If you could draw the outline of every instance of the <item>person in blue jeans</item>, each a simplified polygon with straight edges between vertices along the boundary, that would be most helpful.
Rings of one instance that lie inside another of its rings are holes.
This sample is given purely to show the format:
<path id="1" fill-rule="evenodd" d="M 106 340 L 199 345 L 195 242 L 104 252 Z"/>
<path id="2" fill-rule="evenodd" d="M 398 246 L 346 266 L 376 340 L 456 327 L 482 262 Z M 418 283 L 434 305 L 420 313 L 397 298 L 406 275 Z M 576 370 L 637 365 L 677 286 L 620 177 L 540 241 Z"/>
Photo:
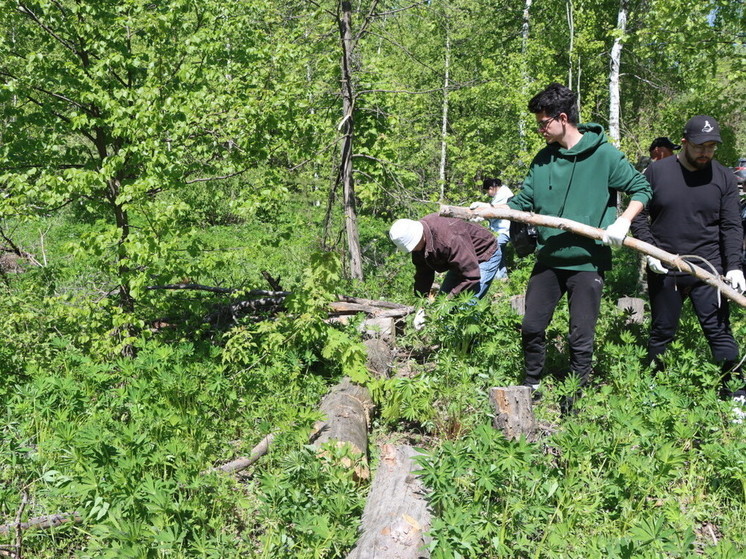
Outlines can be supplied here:
<path id="1" fill-rule="evenodd" d="M 489 229 L 477 224 L 454 218 L 443 217 L 434 213 L 426 216 L 419 220 L 401 219 L 395 221 L 390 228 L 389 235 L 392 241 L 400 250 L 411 254 L 412 262 L 415 266 L 414 289 L 416 295 L 427 296 L 433 284 L 436 272 L 446 273 L 439 292 L 453 296 L 466 292 L 473 293 L 472 302 L 477 301 L 485 296 L 499 269 L 501 256 L 496 239 Z"/>
<path id="2" fill-rule="evenodd" d="M 481 202 L 475 202 L 471 204 L 470 209 L 474 209 L 499 206 L 506 203 L 513 195 L 512 191 L 506 186 L 504 186 L 499 178 L 488 178 L 483 180 L 482 190 L 490 197 L 491 203 Z M 508 279 L 508 274 L 505 255 L 505 249 L 510 239 L 509 233 L 510 227 L 510 221 L 506 219 L 489 219 L 489 227 L 497 236 L 498 244 L 500 255 L 497 273 L 495 277 L 498 279 Z"/>

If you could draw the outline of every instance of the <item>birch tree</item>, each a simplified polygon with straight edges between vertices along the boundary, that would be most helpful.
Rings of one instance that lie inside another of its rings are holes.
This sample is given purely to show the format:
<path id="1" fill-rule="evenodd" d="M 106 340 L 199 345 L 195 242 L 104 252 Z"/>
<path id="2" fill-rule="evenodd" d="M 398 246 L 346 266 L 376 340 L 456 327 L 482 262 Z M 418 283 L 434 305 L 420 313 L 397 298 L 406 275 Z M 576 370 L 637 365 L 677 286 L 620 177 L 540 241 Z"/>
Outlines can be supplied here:
<path id="1" fill-rule="evenodd" d="M 628 10 L 628 0 L 620 0 L 614 39 L 610 57 L 609 90 L 609 134 L 613 144 L 618 147 L 620 143 L 621 134 L 620 131 L 620 72 L 622 51 L 626 33 Z"/>

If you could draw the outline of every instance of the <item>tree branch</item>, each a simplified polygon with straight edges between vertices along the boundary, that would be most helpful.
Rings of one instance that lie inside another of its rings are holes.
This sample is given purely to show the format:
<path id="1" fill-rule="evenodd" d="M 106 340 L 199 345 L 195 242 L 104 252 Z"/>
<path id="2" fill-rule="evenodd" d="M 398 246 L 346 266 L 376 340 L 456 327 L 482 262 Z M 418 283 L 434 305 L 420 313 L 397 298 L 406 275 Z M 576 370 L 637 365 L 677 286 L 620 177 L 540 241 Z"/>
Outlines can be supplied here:
<path id="1" fill-rule="evenodd" d="M 217 180 L 222 180 L 238 176 L 244 173 L 250 169 L 248 168 L 242 170 L 222 176 L 210 177 L 199 178 L 187 180 L 184 181 L 184 184 L 191 184 L 201 182 L 207 182 Z"/>
<path id="2" fill-rule="evenodd" d="M 0 235 L 10 246 L 10 251 L 17 255 L 17 256 L 26 260 L 35 266 L 40 267 L 44 266 L 31 254 L 23 250 L 15 244 L 5 232 L 1 225 L 0 227 Z"/>
<path id="3" fill-rule="evenodd" d="M 6 524 L 0 526 L 0 534 L 6 534 L 15 529 L 25 530 L 31 528 L 35 528 L 44 529 L 59 526 L 68 522 L 78 523 L 82 521 L 81 515 L 76 511 L 71 513 L 63 513 L 48 515 L 32 518 L 25 522 L 20 522 L 16 521 Z"/>
<path id="4" fill-rule="evenodd" d="M 28 16 L 43 30 L 76 56 L 79 56 L 79 54 L 73 45 L 58 35 L 50 28 L 43 23 L 30 8 L 20 2 L 18 6 L 18 11 Z"/>
<path id="5" fill-rule="evenodd" d="M 563 218 L 548 216 L 508 209 L 484 208 L 473 210 L 463 207 L 441 205 L 439 212 L 441 216 L 458 218 L 468 220 L 475 217 L 507 219 L 539 226 L 557 228 L 592 239 L 601 240 L 603 236 L 603 230 Z M 682 256 L 672 254 L 650 244 L 628 236 L 624 240 L 623 244 L 636 251 L 653 257 L 668 264 L 673 269 L 687 273 L 716 288 L 726 297 L 746 309 L 746 297 L 725 283 L 717 276 L 692 263 Z"/>

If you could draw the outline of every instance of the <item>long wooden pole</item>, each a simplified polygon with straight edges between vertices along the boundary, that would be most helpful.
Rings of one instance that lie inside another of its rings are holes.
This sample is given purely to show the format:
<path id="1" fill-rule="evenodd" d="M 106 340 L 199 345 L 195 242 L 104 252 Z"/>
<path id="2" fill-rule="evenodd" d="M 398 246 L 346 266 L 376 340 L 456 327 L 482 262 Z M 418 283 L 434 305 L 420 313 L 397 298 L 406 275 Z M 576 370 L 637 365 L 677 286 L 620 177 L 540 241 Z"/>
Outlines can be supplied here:
<path id="1" fill-rule="evenodd" d="M 558 228 L 579 235 L 598 240 L 602 240 L 604 230 L 563 218 L 548 216 L 515 210 L 496 208 L 479 208 L 474 210 L 464 207 L 441 205 L 439 212 L 441 216 L 458 218 L 468 220 L 477 217 L 488 218 L 507 219 L 539 226 Z M 623 245 L 637 251 L 655 258 L 666 263 L 673 269 L 688 273 L 695 277 L 716 288 L 726 297 L 746 309 L 746 297 L 721 280 L 719 276 L 711 273 L 687 260 L 685 256 L 674 255 L 650 244 L 628 236 L 624 240 Z"/>

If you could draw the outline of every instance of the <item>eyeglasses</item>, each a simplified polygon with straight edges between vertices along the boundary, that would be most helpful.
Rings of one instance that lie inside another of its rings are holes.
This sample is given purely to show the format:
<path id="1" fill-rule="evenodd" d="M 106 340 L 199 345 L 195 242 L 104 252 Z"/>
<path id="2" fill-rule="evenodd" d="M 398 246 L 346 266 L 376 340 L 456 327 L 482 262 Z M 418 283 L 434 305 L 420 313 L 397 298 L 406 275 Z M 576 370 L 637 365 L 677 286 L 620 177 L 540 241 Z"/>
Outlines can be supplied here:
<path id="1" fill-rule="evenodd" d="M 707 152 L 714 153 L 717 149 L 718 145 L 714 143 L 708 145 L 700 144 L 696 144 L 689 142 L 688 144 L 692 150 L 698 152 L 702 153 Z"/>
<path id="2" fill-rule="evenodd" d="M 541 132 L 546 130 L 550 123 L 554 120 L 556 120 L 558 115 L 551 117 L 537 122 L 537 131 Z"/>

